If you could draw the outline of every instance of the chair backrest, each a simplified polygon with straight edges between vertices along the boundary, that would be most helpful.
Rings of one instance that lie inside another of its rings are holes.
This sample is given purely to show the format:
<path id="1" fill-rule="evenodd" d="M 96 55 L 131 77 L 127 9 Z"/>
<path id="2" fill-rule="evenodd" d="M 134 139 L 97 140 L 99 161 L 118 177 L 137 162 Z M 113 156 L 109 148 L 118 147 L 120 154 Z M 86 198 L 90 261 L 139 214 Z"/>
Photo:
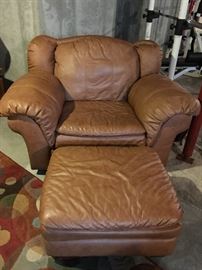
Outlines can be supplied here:
<path id="1" fill-rule="evenodd" d="M 52 73 L 58 78 L 63 85 L 66 91 L 66 100 L 123 100 L 126 98 L 131 85 L 140 77 L 139 56 L 133 44 L 128 42 L 109 37 L 97 36 L 84 36 L 61 39 L 56 39 L 45 36 L 38 36 L 29 44 L 28 61 L 29 70 L 38 69 L 42 69 Z"/>

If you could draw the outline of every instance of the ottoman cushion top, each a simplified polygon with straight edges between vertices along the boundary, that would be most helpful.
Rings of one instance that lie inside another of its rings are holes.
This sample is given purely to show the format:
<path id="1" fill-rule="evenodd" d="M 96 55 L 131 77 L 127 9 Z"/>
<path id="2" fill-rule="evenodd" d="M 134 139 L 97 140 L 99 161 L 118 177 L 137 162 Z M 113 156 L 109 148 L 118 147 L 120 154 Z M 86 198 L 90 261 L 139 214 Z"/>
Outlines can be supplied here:
<path id="1" fill-rule="evenodd" d="M 68 146 L 59 148 L 54 151 L 50 161 L 46 177 L 44 183 L 41 204 L 40 216 L 42 227 L 47 234 L 51 231 L 50 237 L 55 238 L 53 231 L 57 230 L 61 232 L 62 237 L 64 237 L 64 232 L 72 236 L 74 232 L 118 232 L 137 231 L 140 235 L 142 231 L 149 234 L 150 229 L 154 234 L 154 227 L 167 232 L 172 228 L 179 227 L 179 221 L 181 217 L 181 209 L 177 200 L 175 192 L 170 181 L 169 177 L 157 155 L 151 148 L 145 147 L 123 147 L 109 146 L 97 147 L 93 146 L 73 147 Z"/>

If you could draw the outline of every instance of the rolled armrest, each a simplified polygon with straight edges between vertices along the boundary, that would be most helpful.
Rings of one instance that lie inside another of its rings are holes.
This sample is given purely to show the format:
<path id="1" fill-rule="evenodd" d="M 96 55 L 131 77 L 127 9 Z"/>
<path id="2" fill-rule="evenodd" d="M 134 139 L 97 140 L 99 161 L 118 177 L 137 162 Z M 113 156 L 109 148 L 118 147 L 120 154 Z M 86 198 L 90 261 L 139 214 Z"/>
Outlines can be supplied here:
<path id="1" fill-rule="evenodd" d="M 161 71 L 160 70 L 162 59 L 162 51 L 159 45 L 153 41 L 149 40 L 143 40 L 134 43 L 134 47 L 135 47 L 138 53 L 140 62 L 140 77 L 144 77 L 144 76 L 152 74 L 157 74 Z"/>
<path id="2" fill-rule="evenodd" d="M 129 104 L 132 106 L 138 118 L 144 127 L 147 133 L 147 144 L 152 145 L 154 141 L 157 136 L 160 129 L 165 122 L 175 115 L 180 114 L 190 115 L 190 116 L 198 114 L 200 108 L 200 104 L 198 100 L 190 94 L 185 91 L 180 85 L 175 82 L 171 81 L 168 77 L 158 74 L 151 74 L 153 75 L 146 76 L 142 78 L 133 85 L 129 94 L 128 99 Z"/>
<path id="3" fill-rule="evenodd" d="M 10 117 L 17 115 L 24 115 L 29 117 L 33 119 L 40 127 L 49 145 L 52 146 L 55 140 L 55 132 L 56 128 L 62 109 L 64 101 L 64 92 L 63 87 L 57 79 L 57 78 L 48 72 L 42 71 L 32 71 L 22 77 L 14 83 L 0 101 L 0 115 Z"/>

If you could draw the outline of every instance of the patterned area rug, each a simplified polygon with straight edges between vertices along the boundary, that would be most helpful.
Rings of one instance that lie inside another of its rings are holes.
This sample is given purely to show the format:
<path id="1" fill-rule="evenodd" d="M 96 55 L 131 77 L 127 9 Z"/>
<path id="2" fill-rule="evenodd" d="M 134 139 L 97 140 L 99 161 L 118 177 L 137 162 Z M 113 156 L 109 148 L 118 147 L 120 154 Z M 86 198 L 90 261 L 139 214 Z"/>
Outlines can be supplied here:
<path id="1" fill-rule="evenodd" d="M 10 159 L 0 152 L 0 269 L 35 269 L 28 266 L 38 260 L 42 255 L 42 250 L 40 244 L 39 246 L 40 240 L 39 223 L 37 207 L 39 207 L 39 196 L 41 192 L 42 182 L 28 172 Z M 27 266 L 27 268 L 23 267 Z"/>
<path id="2" fill-rule="evenodd" d="M 38 213 L 42 182 L 10 159 L 0 152 L 0 269 L 25 270 L 68 270 L 72 269 L 99 270 L 128 270 L 136 263 L 144 262 L 144 258 L 140 257 L 112 257 L 84 258 L 79 262 L 76 268 L 64 266 L 57 264 L 52 257 L 47 256 L 43 244 L 39 229 L 40 225 L 38 217 Z M 202 193 L 192 181 L 184 177 L 172 177 L 173 183 L 184 211 L 183 224 L 182 232 L 178 240 L 176 248 L 172 255 L 162 258 L 152 258 L 156 261 L 166 270 L 201 270 L 202 260 L 202 235 L 201 231 L 202 225 Z"/>
<path id="3" fill-rule="evenodd" d="M 109 258 L 105 257 L 93 258 L 85 258 L 81 259 L 76 268 L 64 266 L 57 264 L 52 257 L 46 255 L 39 229 L 40 225 L 38 215 L 39 206 L 42 182 L 12 160 L 0 152 L 0 270 L 69 270 L 84 269 L 88 270 L 103 269 L 108 270 L 112 269 L 111 265 L 120 264 L 116 269 L 121 269 L 128 270 L 134 263 L 133 258 L 121 258 L 113 257 Z"/>

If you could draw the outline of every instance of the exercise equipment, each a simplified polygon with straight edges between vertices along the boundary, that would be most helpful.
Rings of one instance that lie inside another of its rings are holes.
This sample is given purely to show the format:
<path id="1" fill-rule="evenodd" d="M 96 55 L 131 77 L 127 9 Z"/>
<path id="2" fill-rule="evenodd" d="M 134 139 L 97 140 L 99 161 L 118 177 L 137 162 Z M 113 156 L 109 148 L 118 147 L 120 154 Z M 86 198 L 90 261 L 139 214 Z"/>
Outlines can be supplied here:
<path id="1" fill-rule="evenodd" d="M 162 16 L 173 19 L 175 21 L 175 25 L 172 25 L 173 29 L 175 29 L 172 50 L 171 55 L 169 59 L 164 59 L 163 63 L 163 67 L 169 67 L 169 76 L 172 80 L 190 71 L 196 70 L 200 70 L 202 66 L 202 45 L 200 33 L 197 29 L 202 29 L 202 23 L 199 22 L 199 20 L 202 15 L 202 0 L 199 2 L 198 0 L 198 8 L 193 18 L 186 19 L 188 11 L 191 12 L 193 8 L 196 1 L 189 2 L 189 0 L 181 0 L 180 5 L 178 17 L 172 16 L 168 14 L 165 14 L 159 11 L 154 11 L 155 4 L 155 0 L 150 0 L 148 9 L 146 9 L 146 14 L 143 15 L 144 18 L 146 18 L 146 26 L 145 39 L 150 39 L 151 35 L 151 31 L 152 25 L 153 20 L 158 18 Z M 200 52 L 195 53 L 193 47 L 194 47 L 192 43 L 192 49 L 189 53 L 188 47 L 189 49 L 189 44 L 186 45 L 186 52 L 180 60 L 179 55 L 180 48 L 184 31 L 188 29 L 193 29 L 194 33 L 195 33 L 196 37 L 193 41 L 194 42 L 196 38 L 199 44 Z M 176 67 L 181 71 L 175 73 Z"/>
<path id="2" fill-rule="evenodd" d="M 185 21 L 187 13 L 188 8 L 189 0 L 182 0 L 181 3 L 179 13 L 175 30 L 175 32 L 173 46 L 171 54 L 171 56 L 169 68 L 169 77 L 170 79 L 174 79 L 175 72 L 177 64 L 177 61 L 179 53 L 182 37 L 183 31 L 185 28 Z"/>

